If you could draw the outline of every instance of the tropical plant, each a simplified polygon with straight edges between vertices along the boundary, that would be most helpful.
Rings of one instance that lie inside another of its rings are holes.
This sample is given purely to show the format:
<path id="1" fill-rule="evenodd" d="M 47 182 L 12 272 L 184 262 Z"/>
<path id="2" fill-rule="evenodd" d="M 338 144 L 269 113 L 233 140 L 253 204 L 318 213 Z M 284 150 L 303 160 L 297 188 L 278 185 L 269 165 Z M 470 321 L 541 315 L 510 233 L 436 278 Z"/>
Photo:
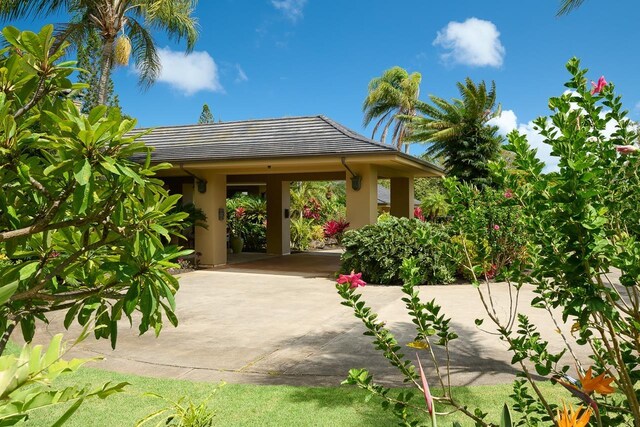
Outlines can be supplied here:
<path id="1" fill-rule="evenodd" d="M 325 223 L 322 227 L 324 234 L 325 238 L 332 238 L 336 239 L 337 243 L 341 244 L 344 233 L 350 224 L 344 219 L 331 219 Z"/>
<path id="2" fill-rule="evenodd" d="M 446 284 L 452 282 L 455 265 L 447 256 L 448 236 L 444 226 L 437 224 L 426 223 L 416 219 L 390 217 L 375 224 L 365 226 L 357 230 L 347 231 L 342 241 L 345 251 L 341 257 L 341 272 L 359 271 L 363 273 L 364 280 L 379 284 L 389 284 L 398 285 L 402 282 L 401 269 L 403 260 L 414 257 L 420 266 L 419 272 L 420 284 Z"/>
<path id="3" fill-rule="evenodd" d="M 64 54 L 65 43 L 60 44 L 53 36 L 53 26 L 46 26 L 37 34 L 8 27 L 2 30 L 7 48 L 0 50 L 0 69 L 6 92 L 0 93 L 0 250 L 12 263 L 0 265 L 0 355 L 14 330 L 18 325 L 26 342 L 34 338 L 36 319 L 45 321 L 51 311 L 68 310 L 64 323 L 66 327 L 76 320 L 83 325 L 95 325 L 94 333 L 97 338 L 110 338 L 113 347 L 117 338 L 117 323 L 123 315 L 132 320 L 134 311 L 142 313 L 136 319 L 141 334 L 152 328 L 157 335 L 163 326 L 163 312 L 172 324 L 176 325 L 174 293 L 178 290 L 178 281 L 165 270 L 175 265 L 172 260 L 189 252 L 168 244 L 173 236 L 177 236 L 184 213 L 169 214 L 180 195 L 169 196 L 155 174 L 169 165 L 149 166 L 150 150 L 128 133 L 135 127 L 135 121 L 123 119 L 118 110 L 100 106 L 84 116 L 64 94 L 81 87 L 68 79 L 74 70 L 73 63 L 57 63 Z"/>
<path id="4" fill-rule="evenodd" d="M 51 425 L 61 425 L 77 410 L 84 400 L 95 398 L 103 399 L 114 393 L 121 392 L 129 383 L 108 383 L 96 388 L 69 386 L 62 389 L 56 389 L 52 384 L 60 375 L 75 372 L 85 364 L 98 359 L 74 359 L 68 362 L 62 358 L 68 351 L 62 343 L 62 335 L 58 334 L 52 338 L 47 348 L 40 345 L 25 344 L 18 355 L 0 355 L 0 426 L 14 425 L 22 421 L 28 421 L 30 414 L 40 410 L 45 411 L 55 405 L 68 404 L 68 408 L 58 420 L 51 419 Z M 76 340 L 75 345 L 86 337 L 85 332 Z"/>
<path id="5" fill-rule="evenodd" d="M 208 105 L 209 104 L 204 104 L 202 110 L 201 114 L 198 121 L 198 124 L 210 124 L 215 122 L 214 116 L 213 115 Z"/>
<path id="6" fill-rule="evenodd" d="M 374 120 L 378 119 L 371 134 L 374 139 L 378 130 L 383 129 L 380 139 L 384 144 L 388 133 L 393 125 L 392 142 L 399 151 L 405 143 L 412 130 L 406 125 L 408 121 L 419 112 L 425 112 L 425 104 L 418 99 L 420 90 L 421 74 L 416 72 L 410 74 L 401 67 L 396 66 L 385 71 L 382 76 L 372 79 L 369 85 L 368 94 L 363 103 L 364 118 L 363 122 L 366 127 Z"/>
<path id="7" fill-rule="evenodd" d="M 266 200 L 258 196 L 244 195 L 237 195 L 227 200 L 227 216 L 230 230 L 232 235 L 236 235 L 244 239 L 244 248 L 249 251 L 263 251 L 266 246 Z M 242 212 L 241 216 L 237 217 L 238 212 Z"/>
<path id="8" fill-rule="evenodd" d="M 61 39 L 70 39 L 77 47 L 85 44 L 93 32 L 97 32 L 101 38 L 100 65 L 97 104 L 107 105 L 111 72 L 115 65 L 126 65 L 132 55 L 140 77 L 140 83 L 145 86 L 152 84 L 157 78 L 162 68 L 151 30 L 164 30 L 171 39 L 179 41 L 186 39 L 188 52 L 193 49 L 198 36 L 197 21 L 193 14 L 198 0 L 9 0 L 0 3 L 0 18 L 13 19 L 26 16 L 45 17 L 61 12 L 71 13 L 71 22 L 60 28 Z"/>
<path id="9" fill-rule="evenodd" d="M 308 250 L 314 236 L 314 226 L 312 220 L 301 217 L 291 219 L 290 224 L 290 236 L 292 249 L 300 251 Z"/>
<path id="10" fill-rule="evenodd" d="M 458 82 L 457 86 L 462 99 L 454 99 L 450 102 L 430 94 L 431 104 L 426 104 L 423 110 L 427 116 L 409 118 L 412 133 L 408 139 L 417 142 L 423 142 L 429 144 L 426 153 L 433 157 L 444 157 L 443 164 L 450 176 L 454 176 L 463 181 L 482 186 L 489 184 L 489 174 L 488 163 L 499 158 L 502 139 L 497 133 L 498 127 L 488 125 L 488 121 L 500 115 L 500 107 L 496 105 L 496 97 L 495 82 L 488 89 L 484 81 L 478 84 L 467 78 L 464 83 Z"/>
<path id="11" fill-rule="evenodd" d="M 524 136 L 515 131 L 510 134 L 507 148 L 515 154 L 511 169 L 503 158 L 491 165 L 495 180 L 505 188 L 502 198 L 517 207 L 527 239 L 527 257 L 513 260 L 502 275 L 505 283 L 493 284 L 485 270 L 484 258 L 470 256 L 468 241 L 480 252 L 486 244 L 487 221 L 473 203 L 472 186 L 456 186 L 458 203 L 468 202 L 470 225 L 458 228 L 469 272 L 486 315 L 474 324 L 499 336 L 512 354 L 512 365 L 518 371 L 511 396 L 516 419 L 508 418 L 513 425 L 585 426 L 591 421 L 598 426 L 640 426 L 639 381 L 640 339 L 640 213 L 637 208 L 640 203 L 640 158 L 635 151 L 626 156 L 618 155 L 616 147 L 628 147 L 637 140 L 638 135 L 611 84 L 588 86 L 586 72 L 575 57 L 566 64 L 572 78 L 564 85 L 570 90 L 548 102 L 553 115 L 533 121 L 537 129 L 559 160 L 557 172 L 543 173 L 544 166 Z M 456 403 L 448 385 L 449 373 L 447 344 L 457 336 L 435 301 L 422 302 L 415 286 L 421 282 L 420 263 L 411 257 L 404 261 L 402 270 L 404 302 L 416 328 L 416 339 L 407 346 L 424 351 L 431 361 L 444 395 L 442 402 L 469 416 L 478 426 L 496 426 L 479 408 L 472 412 Z M 376 347 L 426 399 L 429 394 L 424 375 L 418 375 L 412 362 L 403 355 L 400 346 L 384 323 L 355 290 L 362 285 L 358 273 L 339 277 L 336 287 L 344 302 L 364 324 Z M 387 388 L 376 384 L 367 370 L 351 370 L 347 382 L 366 389 L 383 400 L 385 406 L 393 409 L 403 425 L 416 425 L 426 418 L 433 418 L 434 405 L 415 405 L 410 392 L 394 397 Z M 526 284 L 534 290 L 532 306 L 543 311 L 557 330 L 558 340 L 552 344 L 541 333 L 529 317 L 519 312 L 521 291 Z M 495 286 L 507 287 L 508 301 L 499 303 L 491 290 Z M 548 396 L 539 385 L 543 377 L 556 386 Z M 574 400 L 578 406 L 556 404 L 558 397 Z M 578 357 L 576 347 L 581 347 L 590 357 Z M 445 347 L 443 352 L 432 351 L 433 345 Z M 474 216 L 480 219 L 474 227 Z"/>
<path id="12" fill-rule="evenodd" d="M 136 423 L 134 427 L 142 427 L 156 420 L 155 427 L 167 426 L 180 427 L 212 427 L 214 422 L 215 412 L 209 408 L 208 404 L 212 397 L 213 393 L 197 404 L 185 397 L 183 397 L 176 401 L 171 400 L 155 393 L 146 393 L 145 395 L 160 399 L 168 403 L 168 406 L 148 415 Z M 215 388 L 214 393 L 218 390 Z"/>

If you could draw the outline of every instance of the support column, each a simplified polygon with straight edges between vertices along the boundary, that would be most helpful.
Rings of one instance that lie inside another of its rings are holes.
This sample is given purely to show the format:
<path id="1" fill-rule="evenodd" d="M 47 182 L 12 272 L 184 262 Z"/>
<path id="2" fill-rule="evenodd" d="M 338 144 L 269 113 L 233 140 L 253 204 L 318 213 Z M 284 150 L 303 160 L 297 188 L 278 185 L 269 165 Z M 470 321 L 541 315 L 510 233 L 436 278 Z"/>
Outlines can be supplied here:
<path id="1" fill-rule="evenodd" d="M 414 182 L 413 178 L 390 178 L 390 212 L 392 216 L 411 218 L 413 217 L 414 203 Z"/>
<path id="2" fill-rule="evenodd" d="M 350 224 L 349 229 L 355 229 L 360 228 L 366 225 L 375 223 L 377 219 L 377 171 L 374 166 L 369 165 L 355 166 L 349 166 L 356 175 L 362 176 L 361 187 L 358 191 L 352 188 L 351 174 L 347 171 L 346 178 L 346 206 L 347 220 Z"/>
<path id="3" fill-rule="evenodd" d="M 286 255 L 290 254 L 290 221 L 289 217 L 290 203 L 290 185 L 289 181 L 282 181 L 280 177 L 275 176 L 268 178 L 266 191 L 267 197 L 267 228 L 266 232 L 267 242 L 267 254 Z"/>
<path id="4" fill-rule="evenodd" d="M 207 218 L 208 230 L 201 227 L 196 227 L 195 236 L 195 250 L 202 254 L 200 260 L 201 264 L 208 265 L 222 265 L 227 263 L 227 234 L 226 211 L 226 175 L 204 172 L 200 172 L 199 176 L 207 180 L 206 193 L 199 193 L 197 183 L 193 193 L 193 201 L 196 207 L 203 210 Z M 221 211 L 223 215 L 221 220 L 220 218 Z"/>

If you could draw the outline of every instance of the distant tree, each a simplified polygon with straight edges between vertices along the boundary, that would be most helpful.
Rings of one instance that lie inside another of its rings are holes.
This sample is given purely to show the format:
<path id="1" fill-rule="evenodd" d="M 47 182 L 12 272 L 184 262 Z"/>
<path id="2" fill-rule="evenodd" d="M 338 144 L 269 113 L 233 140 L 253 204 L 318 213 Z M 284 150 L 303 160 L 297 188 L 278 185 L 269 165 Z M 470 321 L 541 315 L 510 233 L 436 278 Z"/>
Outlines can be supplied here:
<path id="1" fill-rule="evenodd" d="M 77 47 L 83 45 L 92 30 L 97 31 L 102 40 L 98 85 L 98 104 L 107 106 L 109 82 L 112 69 L 117 65 L 126 65 L 132 56 L 140 76 L 140 83 L 148 86 L 156 80 L 161 70 L 160 60 L 151 31 L 163 30 L 170 38 L 177 40 L 186 39 L 188 52 L 193 49 L 198 35 L 198 24 L 193 14 L 198 0 L 12 0 L 0 2 L 0 19 L 15 19 L 28 16 L 43 17 L 62 12 L 68 12 L 72 17 L 71 22 L 60 29 L 62 37 L 73 41 Z"/>
<path id="2" fill-rule="evenodd" d="M 372 133 L 372 139 L 380 127 L 383 126 L 381 142 L 386 143 L 386 137 L 390 128 L 395 125 L 392 136 L 392 143 L 400 150 L 403 146 L 404 142 L 411 130 L 406 126 L 411 117 L 416 115 L 418 111 L 423 112 L 425 104 L 418 99 L 420 90 L 421 74 L 416 72 L 410 74 L 401 67 L 396 66 L 384 72 L 382 76 L 373 79 L 369 84 L 369 92 L 363 104 L 364 118 L 363 122 L 365 126 L 369 125 L 374 119 L 378 119 Z"/>
<path id="3" fill-rule="evenodd" d="M 497 133 L 498 127 L 487 125 L 488 121 L 500 114 L 500 108 L 496 104 L 495 82 L 488 90 L 484 81 L 477 85 L 468 77 L 464 83 L 458 82 L 457 85 L 462 99 L 454 99 L 450 102 L 438 97 L 431 95 L 432 104 L 425 106 L 426 116 L 413 118 L 411 124 L 412 132 L 410 140 L 429 143 L 426 154 L 436 158 L 443 156 L 443 164 L 448 173 L 462 180 L 482 186 L 489 183 L 488 162 L 497 159 L 500 154 L 502 139 Z"/>
<path id="4" fill-rule="evenodd" d="M 77 67 L 86 71 L 79 74 L 78 81 L 81 83 L 87 84 L 87 88 L 81 91 L 78 98 L 82 101 L 82 112 L 86 114 L 99 104 L 99 89 L 100 69 L 101 65 L 100 60 L 100 53 L 102 50 L 102 41 L 98 33 L 93 29 L 87 34 L 86 44 L 77 47 Z M 120 108 L 118 96 L 114 94 L 114 84 L 110 75 L 107 84 L 107 106 Z"/>
<path id="5" fill-rule="evenodd" d="M 214 123 L 215 121 L 214 117 L 209 108 L 208 104 L 204 104 L 202 110 L 201 114 L 199 118 L 198 124 L 207 124 Z"/>

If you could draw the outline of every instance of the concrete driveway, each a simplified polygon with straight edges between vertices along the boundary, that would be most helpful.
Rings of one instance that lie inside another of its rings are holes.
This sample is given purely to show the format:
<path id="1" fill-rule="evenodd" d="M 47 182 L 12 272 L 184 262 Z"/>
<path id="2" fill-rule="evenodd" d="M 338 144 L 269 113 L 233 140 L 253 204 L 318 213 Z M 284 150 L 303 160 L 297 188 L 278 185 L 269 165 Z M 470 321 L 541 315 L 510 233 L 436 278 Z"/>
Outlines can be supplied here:
<path id="1" fill-rule="evenodd" d="M 181 324 L 176 328 L 165 327 L 157 340 L 151 332 L 141 337 L 127 322 L 121 322 L 117 349 L 112 351 L 107 340 L 97 341 L 89 338 L 74 350 L 73 356 L 104 356 L 105 360 L 95 366 L 103 369 L 142 375 L 206 381 L 225 381 L 233 383 L 311 385 L 337 385 L 346 378 L 349 368 L 368 368 L 380 382 L 401 385 L 401 377 L 372 346 L 370 337 L 363 336 L 364 328 L 347 307 L 341 305 L 332 280 L 322 268 L 312 271 L 313 265 L 321 266 L 334 261 L 318 258 L 301 260 L 307 269 L 297 274 L 290 263 L 299 260 L 291 256 L 286 272 L 277 266 L 282 262 L 253 261 L 244 266 L 240 264 L 221 269 L 191 272 L 180 276 L 181 288 L 177 295 L 177 315 Z M 515 372 L 509 363 L 511 356 L 506 347 L 497 337 L 478 330 L 474 325 L 474 319 L 484 315 L 475 289 L 469 285 L 423 286 L 420 292 L 424 300 L 436 299 L 453 320 L 451 326 L 461 336 L 452 346 L 452 381 L 454 385 L 511 383 Z M 413 340 L 415 331 L 401 300 L 402 294 L 398 287 L 369 286 L 360 289 L 365 299 L 388 325 L 402 344 Z M 540 328 L 543 337 L 554 341 L 553 347 L 558 348 L 560 337 L 544 311 L 530 308 L 531 291 L 525 289 L 522 293 L 521 307 Z M 36 340 L 41 341 L 61 330 L 63 314 L 58 314 L 46 329 L 42 328 Z M 496 285 L 493 290 L 495 296 L 506 304 L 506 286 Z M 79 328 L 73 327 L 65 336 L 70 339 Z M 413 356 L 414 349 L 406 348 L 405 354 Z M 433 371 L 432 367 L 425 365 L 427 371 Z"/>

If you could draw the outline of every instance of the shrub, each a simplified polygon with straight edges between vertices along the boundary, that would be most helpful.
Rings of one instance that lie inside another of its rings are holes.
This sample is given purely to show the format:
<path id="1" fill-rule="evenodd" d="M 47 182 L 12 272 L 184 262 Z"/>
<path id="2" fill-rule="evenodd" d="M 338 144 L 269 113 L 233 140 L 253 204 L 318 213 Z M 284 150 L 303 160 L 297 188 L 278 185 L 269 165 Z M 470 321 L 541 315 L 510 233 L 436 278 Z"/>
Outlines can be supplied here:
<path id="1" fill-rule="evenodd" d="M 389 217 L 389 219 L 358 229 L 346 232 L 343 241 L 346 250 L 342 257 L 342 272 L 362 271 L 365 276 L 364 280 L 380 284 L 399 284 L 401 280 L 400 270 L 403 260 L 414 257 L 420 267 L 420 282 L 424 284 L 444 284 L 452 282 L 455 269 L 454 264 L 446 261 L 449 244 L 449 239 L 444 227 L 440 225 L 427 223 L 414 219 Z"/>
<path id="2" fill-rule="evenodd" d="M 303 251 L 308 249 L 313 238 L 313 224 L 312 220 L 301 217 L 302 218 L 295 218 L 291 220 L 290 234 L 291 242 L 291 246 L 293 250 Z"/>
<path id="3" fill-rule="evenodd" d="M 457 270 L 464 278 L 471 278 L 470 265 L 479 266 L 478 277 L 485 273 L 490 274 L 491 278 L 513 262 L 523 260 L 526 254 L 525 249 L 527 238 L 521 210 L 516 200 L 510 196 L 510 190 L 497 190 L 486 187 L 480 190 L 473 186 L 450 179 L 445 179 L 452 216 L 448 224 L 451 235 L 454 236 L 453 255 L 458 265 Z"/>

